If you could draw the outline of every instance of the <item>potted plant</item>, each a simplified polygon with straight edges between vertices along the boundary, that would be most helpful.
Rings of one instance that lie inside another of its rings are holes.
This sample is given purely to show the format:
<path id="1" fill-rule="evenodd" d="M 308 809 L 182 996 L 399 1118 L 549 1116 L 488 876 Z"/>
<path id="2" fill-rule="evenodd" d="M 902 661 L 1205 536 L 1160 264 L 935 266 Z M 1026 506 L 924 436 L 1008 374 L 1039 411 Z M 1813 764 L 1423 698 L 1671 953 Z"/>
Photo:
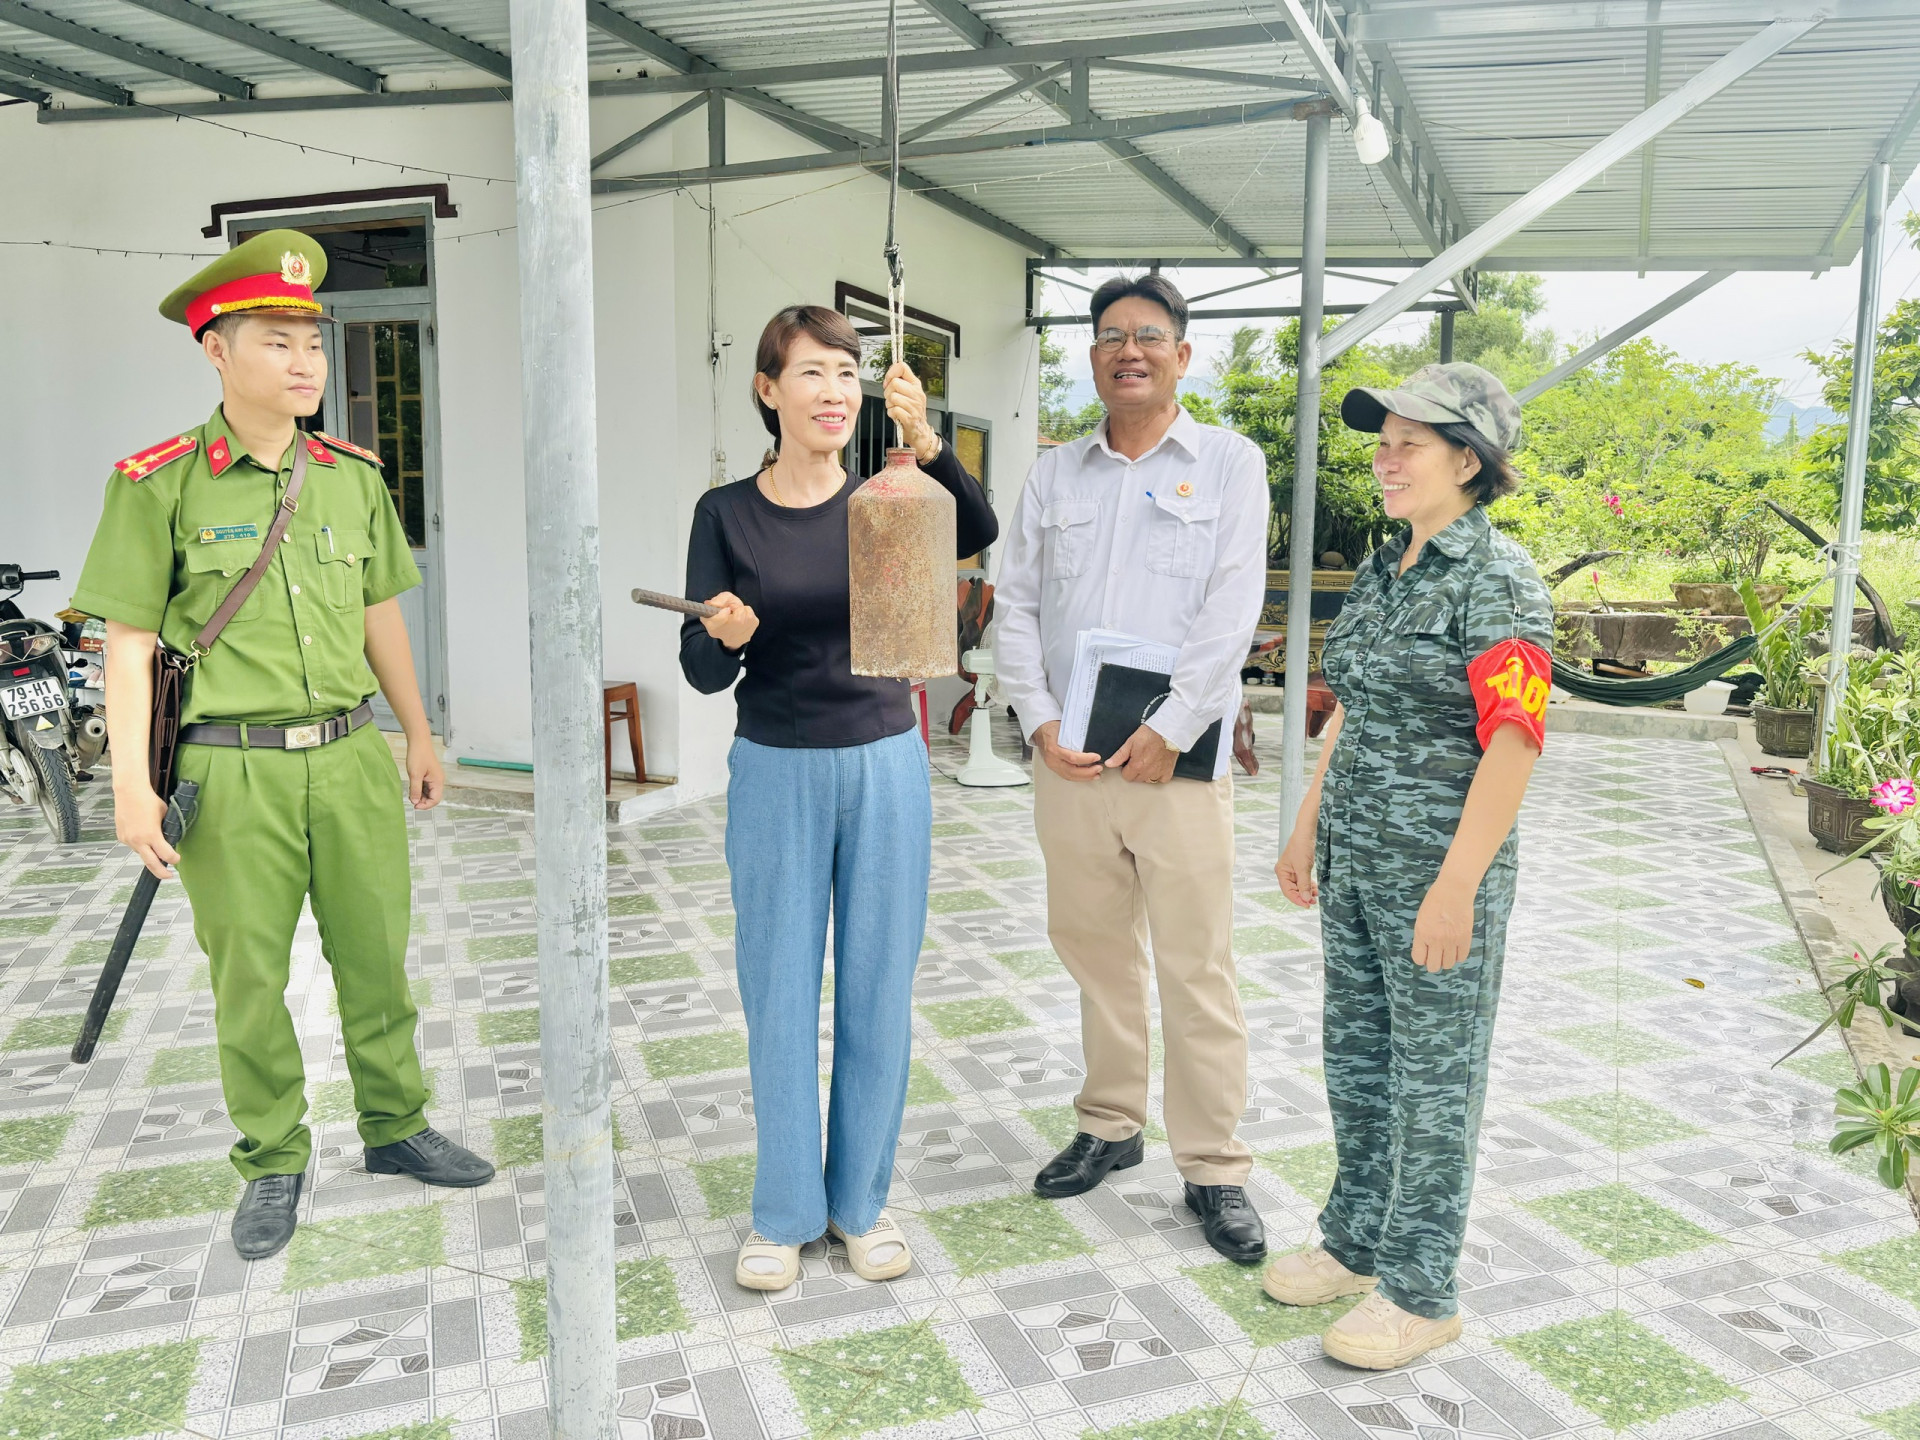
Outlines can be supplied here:
<path id="1" fill-rule="evenodd" d="M 1752 660 L 1763 677 L 1763 685 L 1752 707 L 1758 743 L 1765 753 L 1786 757 L 1806 757 L 1812 750 L 1815 712 L 1808 676 L 1807 638 L 1818 626 L 1813 607 L 1803 607 L 1795 618 L 1769 631 L 1767 627 L 1780 615 L 1779 605 L 1763 605 L 1750 579 L 1741 581 L 1738 594 L 1754 634 L 1760 637 Z"/>
<path id="2" fill-rule="evenodd" d="M 1920 658 L 1883 653 L 1850 665 L 1846 690 L 1833 707 L 1827 763 L 1820 773 L 1804 782 L 1809 800 L 1809 828 L 1820 847 L 1845 854 L 1869 842 L 1875 827 L 1870 822 L 1888 808 L 1881 798 L 1883 782 L 1920 774 Z"/>

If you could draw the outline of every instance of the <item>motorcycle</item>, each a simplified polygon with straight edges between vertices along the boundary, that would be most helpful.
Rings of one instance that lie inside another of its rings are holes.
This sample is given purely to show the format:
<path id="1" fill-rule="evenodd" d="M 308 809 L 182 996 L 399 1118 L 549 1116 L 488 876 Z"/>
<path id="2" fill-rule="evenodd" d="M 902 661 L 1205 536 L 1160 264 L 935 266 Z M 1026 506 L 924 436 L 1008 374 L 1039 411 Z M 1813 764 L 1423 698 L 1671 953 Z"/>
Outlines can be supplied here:
<path id="1" fill-rule="evenodd" d="M 58 571 L 26 572 L 16 565 L 0 563 L 0 788 L 18 804 L 37 804 L 58 843 L 74 844 L 80 837 L 80 819 L 75 793 L 75 761 L 87 736 L 73 714 L 69 694 L 69 668 L 58 629 L 24 615 L 13 601 L 29 581 L 59 579 Z M 99 726 L 104 741 L 104 721 Z"/>

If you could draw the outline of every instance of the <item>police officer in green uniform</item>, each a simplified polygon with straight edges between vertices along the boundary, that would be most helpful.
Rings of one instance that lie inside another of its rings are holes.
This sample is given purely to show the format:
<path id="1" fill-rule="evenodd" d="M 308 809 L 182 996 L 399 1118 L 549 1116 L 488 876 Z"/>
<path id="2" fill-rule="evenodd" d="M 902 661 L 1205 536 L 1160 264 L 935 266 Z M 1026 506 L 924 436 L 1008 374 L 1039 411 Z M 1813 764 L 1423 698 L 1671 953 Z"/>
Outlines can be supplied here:
<path id="1" fill-rule="evenodd" d="M 1263 1278 L 1267 1293 L 1286 1304 L 1313 1305 L 1365 1295 L 1322 1336 L 1331 1357 L 1372 1370 L 1401 1366 L 1460 1335 L 1456 1273 L 1464 1237 L 1508 919 L 1515 897 L 1518 810 L 1541 747 L 1551 668 L 1552 600 L 1524 549 L 1492 527 L 1483 506 L 1517 484 L 1507 453 L 1519 442 L 1519 408 L 1497 378 L 1475 365 L 1425 366 L 1395 390 L 1350 390 L 1341 411 L 1350 427 L 1381 434 L 1373 465 L 1387 516 L 1406 526 L 1362 564 L 1324 647 L 1323 671 L 1340 704 L 1326 733 L 1318 769 L 1275 873 L 1294 904 L 1320 903 L 1324 961 L 1324 1064 L 1337 1153 L 1337 1178 L 1320 1222 L 1323 1243 L 1274 1260 Z"/>
<path id="2" fill-rule="evenodd" d="M 422 810 L 439 802 L 444 785 L 419 695 L 397 596 L 421 581 L 374 453 L 295 426 L 320 407 L 327 368 L 314 289 L 325 276 L 325 251 L 304 233 L 277 229 L 247 240 L 178 288 L 160 306 L 164 317 L 187 326 L 220 376 L 223 402 L 206 422 L 119 463 L 108 481 L 103 514 L 72 604 L 107 621 L 106 690 L 118 837 L 163 879 L 176 864 L 192 905 L 197 939 L 210 960 L 222 1084 L 229 1114 L 241 1135 L 230 1156 L 248 1184 L 231 1226 L 236 1250 L 249 1261 L 276 1254 L 291 1238 L 311 1147 L 300 1045 L 285 1001 L 292 937 L 304 902 L 310 901 L 334 981 L 367 1169 L 460 1188 L 486 1183 L 494 1167 L 430 1128 L 404 961 L 411 920 L 410 867 L 401 784 L 386 741 L 370 721 L 376 683 L 407 735 L 406 799 Z M 178 775 L 200 785 L 199 818 L 174 850 L 161 834 L 165 803 L 147 779 L 153 654 L 157 641 L 183 653 L 260 553 L 299 459 L 305 475 L 288 527 L 259 583 L 192 670 L 182 714 Z"/>

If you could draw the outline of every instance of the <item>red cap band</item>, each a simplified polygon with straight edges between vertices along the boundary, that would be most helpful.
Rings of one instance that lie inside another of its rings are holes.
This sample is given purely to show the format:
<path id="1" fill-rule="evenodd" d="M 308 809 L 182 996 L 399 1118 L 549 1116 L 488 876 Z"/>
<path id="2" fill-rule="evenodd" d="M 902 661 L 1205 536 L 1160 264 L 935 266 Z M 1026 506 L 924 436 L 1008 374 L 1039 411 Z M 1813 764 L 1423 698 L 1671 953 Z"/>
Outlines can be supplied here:
<path id="1" fill-rule="evenodd" d="M 320 314 L 323 306 L 313 297 L 311 286 L 289 282 L 280 271 L 238 278 L 215 287 L 189 301 L 186 316 L 190 332 L 197 337 L 207 325 L 224 314 L 254 310 L 294 310 Z"/>

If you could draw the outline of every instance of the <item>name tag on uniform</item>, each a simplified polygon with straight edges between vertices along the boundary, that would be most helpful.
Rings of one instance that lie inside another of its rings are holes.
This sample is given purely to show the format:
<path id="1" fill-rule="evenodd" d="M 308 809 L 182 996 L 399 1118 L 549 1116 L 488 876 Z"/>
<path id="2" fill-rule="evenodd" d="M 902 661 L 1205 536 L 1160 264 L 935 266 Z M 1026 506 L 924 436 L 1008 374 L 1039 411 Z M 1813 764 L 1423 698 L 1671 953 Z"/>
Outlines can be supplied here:
<path id="1" fill-rule="evenodd" d="M 199 543 L 214 543 L 233 540 L 261 538 L 257 524 L 243 524 L 241 525 L 202 527 L 199 532 Z"/>

